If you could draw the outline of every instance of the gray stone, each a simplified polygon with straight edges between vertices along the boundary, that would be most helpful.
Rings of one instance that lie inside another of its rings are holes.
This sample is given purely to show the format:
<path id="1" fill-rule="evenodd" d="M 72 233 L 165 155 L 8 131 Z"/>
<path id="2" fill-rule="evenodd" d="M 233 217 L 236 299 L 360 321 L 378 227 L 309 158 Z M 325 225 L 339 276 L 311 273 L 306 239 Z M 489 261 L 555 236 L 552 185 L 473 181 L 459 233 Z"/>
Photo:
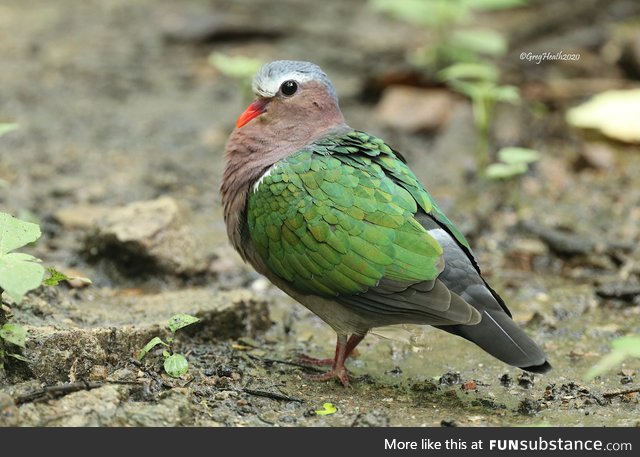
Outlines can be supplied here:
<path id="1" fill-rule="evenodd" d="M 124 207 L 112 209 L 102 214 L 95 224 L 93 231 L 87 238 L 85 245 L 86 252 L 93 258 L 107 258 L 115 262 L 120 269 L 130 274 L 139 274 L 159 272 L 183 276 L 191 276 L 206 271 L 207 265 L 203 251 L 199 249 L 198 242 L 189 226 L 185 225 L 177 203 L 170 197 L 162 197 L 155 200 L 132 203 Z"/>

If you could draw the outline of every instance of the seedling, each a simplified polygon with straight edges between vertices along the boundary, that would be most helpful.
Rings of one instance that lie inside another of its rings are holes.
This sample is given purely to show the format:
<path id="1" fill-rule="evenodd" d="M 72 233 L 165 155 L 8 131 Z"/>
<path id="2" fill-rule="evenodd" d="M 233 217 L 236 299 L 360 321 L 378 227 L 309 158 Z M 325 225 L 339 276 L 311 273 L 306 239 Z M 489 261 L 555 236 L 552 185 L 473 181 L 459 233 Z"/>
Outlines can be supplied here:
<path id="1" fill-rule="evenodd" d="M 89 278 L 83 277 L 73 276 L 69 276 L 59 271 L 52 267 L 48 267 L 47 272 L 49 273 L 49 277 L 43 280 L 43 285 L 50 286 L 57 286 L 60 282 L 65 281 L 70 282 L 68 281 L 78 280 L 86 284 L 92 284 L 92 282 Z"/>
<path id="2" fill-rule="evenodd" d="M 0 123 L 0 136 L 4 135 L 5 134 L 18 129 L 19 128 L 18 124 L 14 123 Z"/>
<path id="3" fill-rule="evenodd" d="M 171 377 L 178 378 L 188 372 L 189 366 L 188 361 L 183 354 L 173 353 L 172 346 L 174 340 L 174 336 L 166 338 L 166 342 L 159 337 L 154 337 L 142 348 L 138 354 L 138 360 L 142 360 L 151 350 L 160 345 L 164 346 L 168 349 L 163 350 L 162 355 L 164 358 L 163 366 L 166 373 Z M 179 330 L 200 320 L 193 316 L 186 314 L 178 314 L 171 317 L 167 323 L 167 327 L 173 335 Z"/>
<path id="4" fill-rule="evenodd" d="M 7 344 L 18 346 L 24 349 L 26 340 L 26 330 L 20 325 L 13 323 L 4 323 L 0 328 L 0 370 L 3 370 L 5 357 L 6 356 L 12 357 L 19 360 L 27 362 L 28 360 L 23 356 L 19 354 L 6 351 Z"/>
<path id="5" fill-rule="evenodd" d="M 478 63 L 462 63 L 450 66 L 439 73 L 440 78 L 455 90 L 469 97 L 472 103 L 475 125 L 479 135 L 479 141 L 476 151 L 476 158 L 479 170 L 486 168 L 489 162 L 489 141 L 490 131 L 495 105 L 499 102 L 518 103 L 520 99 L 518 89 L 513 86 L 498 85 L 499 74 L 496 67 L 490 64 Z"/>
<path id="6" fill-rule="evenodd" d="M 507 42 L 502 34 L 490 29 L 470 28 L 468 22 L 475 12 L 512 8 L 524 5 L 526 0 L 369 0 L 373 9 L 384 12 L 400 20 L 422 26 L 431 33 L 429 44 L 412 51 L 407 56 L 408 60 L 415 65 L 438 70 L 454 63 L 480 61 L 483 57 L 502 56 L 507 50 Z"/>
<path id="7" fill-rule="evenodd" d="M 263 63 L 261 60 L 244 56 L 230 56 L 217 52 L 213 52 L 208 59 L 209 63 L 221 73 L 227 77 L 233 79 L 239 87 L 244 98 L 248 100 L 253 96 L 250 84 L 251 78 L 259 69 Z"/>
<path id="8" fill-rule="evenodd" d="M 44 280 L 45 270 L 41 264 L 41 260 L 31 255 L 14 251 L 38 240 L 41 235 L 40 227 L 34 223 L 18 219 L 8 214 L 0 212 L 0 292 L 2 292 L 17 304 L 21 302 L 25 294 L 41 285 L 56 286 L 60 281 L 74 279 L 63 274 L 53 268 L 48 268 L 50 277 Z M 24 356 L 6 350 L 7 344 L 25 348 L 26 330 L 18 324 L 0 321 L 0 369 L 4 367 L 5 355 L 24 361 L 28 361 Z M 6 124 L 0 124 L 0 134 L 7 132 Z M 91 283 L 88 278 L 76 278 Z M 4 319 L 1 312 L 0 317 Z"/>
<path id="9" fill-rule="evenodd" d="M 498 158 L 499 162 L 489 165 L 486 170 L 486 177 L 493 180 L 504 179 L 508 179 L 526 173 L 530 165 L 540 159 L 540 154 L 535 150 L 523 148 L 510 147 L 501 149 L 498 153 Z"/>
<path id="10" fill-rule="evenodd" d="M 441 80 L 454 90 L 468 97 L 472 102 L 475 124 L 479 139 L 476 149 L 476 161 L 479 170 L 484 170 L 490 163 L 490 151 L 489 140 L 495 105 L 499 102 L 517 103 L 520 99 L 518 91 L 515 87 L 499 84 L 499 69 L 490 59 L 506 54 L 508 46 L 506 38 L 495 30 L 469 27 L 469 23 L 474 13 L 518 7 L 525 5 L 527 0 L 370 0 L 371 6 L 400 20 L 424 26 L 430 33 L 429 44 L 408 53 L 407 60 L 415 66 L 437 74 Z"/>
<path id="11" fill-rule="evenodd" d="M 640 336 L 627 336 L 613 340 L 612 345 L 612 350 L 609 354 L 605 356 L 594 366 L 586 373 L 585 378 L 588 381 L 613 369 L 620 365 L 626 360 L 632 358 L 640 358 Z"/>
<path id="12" fill-rule="evenodd" d="M 45 271 L 38 258 L 27 254 L 13 251 L 37 240 L 41 235 L 39 225 L 17 219 L 6 213 L 0 213 L 0 287 L 14 302 L 19 303 L 27 292 L 41 286 L 44 277 Z"/>

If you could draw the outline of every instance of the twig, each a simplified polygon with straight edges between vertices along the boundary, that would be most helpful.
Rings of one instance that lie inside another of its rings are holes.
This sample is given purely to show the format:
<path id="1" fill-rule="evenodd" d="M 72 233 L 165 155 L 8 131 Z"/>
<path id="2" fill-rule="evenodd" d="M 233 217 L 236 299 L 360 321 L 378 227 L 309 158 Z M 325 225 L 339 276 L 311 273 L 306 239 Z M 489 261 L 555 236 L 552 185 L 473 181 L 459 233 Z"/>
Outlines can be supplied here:
<path id="1" fill-rule="evenodd" d="M 255 360 L 258 360 L 265 363 L 276 363 L 294 366 L 307 369 L 314 371 L 320 372 L 324 372 L 325 370 L 314 366 L 298 362 L 291 361 L 278 359 L 265 358 L 250 354 L 247 354 L 248 357 Z"/>
<path id="2" fill-rule="evenodd" d="M 139 385 L 141 382 L 131 381 L 120 381 L 98 382 L 91 382 L 82 381 L 73 383 L 47 386 L 24 395 L 18 396 L 14 401 L 16 405 L 19 405 L 32 402 L 38 402 L 50 400 L 62 397 L 75 392 L 85 390 L 90 390 L 110 384 L 123 384 L 128 385 L 132 384 Z"/>
<path id="3" fill-rule="evenodd" d="M 631 389 L 623 391 L 604 393 L 601 395 L 605 398 L 611 398 L 613 397 L 625 395 L 633 393 L 638 393 L 640 392 L 640 388 L 635 388 L 637 389 Z"/>
<path id="4" fill-rule="evenodd" d="M 270 392 L 259 390 L 255 390 L 246 388 L 242 388 L 242 392 L 252 395 L 257 396 L 264 397 L 276 400 L 295 402 L 302 403 L 305 401 L 299 398 L 292 397 L 285 395 L 277 393 Z"/>

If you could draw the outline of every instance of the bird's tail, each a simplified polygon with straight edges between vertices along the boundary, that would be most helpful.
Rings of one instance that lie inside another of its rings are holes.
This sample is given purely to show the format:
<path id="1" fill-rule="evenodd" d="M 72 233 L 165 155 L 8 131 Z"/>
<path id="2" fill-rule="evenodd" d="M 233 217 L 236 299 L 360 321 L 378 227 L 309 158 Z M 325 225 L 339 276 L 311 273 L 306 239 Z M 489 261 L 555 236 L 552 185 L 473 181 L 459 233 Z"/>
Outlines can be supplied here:
<path id="1" fill-rule="evenodd" d="M 539 373 L 544 373 L 550 370 L 551 366 L 548 362 L 545 354 L 542 350 L 503 310 L 493 309 L 484 309 L 482 313 L 482 319 L 480 323 L 473 325 L 439 326 L 439 328 L 462 337 L 474 343 L 498 359 L 510 365 L 518 367 L 524 370 Z"/>

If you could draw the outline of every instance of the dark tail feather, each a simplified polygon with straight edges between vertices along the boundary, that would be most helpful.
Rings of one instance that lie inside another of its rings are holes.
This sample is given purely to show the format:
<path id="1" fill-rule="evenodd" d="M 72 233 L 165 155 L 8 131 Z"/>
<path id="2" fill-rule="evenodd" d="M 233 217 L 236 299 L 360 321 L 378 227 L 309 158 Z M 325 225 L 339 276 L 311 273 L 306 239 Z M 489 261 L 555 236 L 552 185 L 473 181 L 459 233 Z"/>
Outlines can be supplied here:
<path id="1" fill-rule="evenodd" d="M 462 337 L 474 343 L 498 359 L 510 365 L 518 367 L 524 370 L 539 373 L 544 373 L 550 370 L 552 366 L 546 361 L 547 357 L 540 347 L 520 328 L 515 323 L 508 315 L 501 310 L 483 310 L 482 315 L 482 320 L 479 324 L 473 325 L 439 326 L 439 328 Z"/>

